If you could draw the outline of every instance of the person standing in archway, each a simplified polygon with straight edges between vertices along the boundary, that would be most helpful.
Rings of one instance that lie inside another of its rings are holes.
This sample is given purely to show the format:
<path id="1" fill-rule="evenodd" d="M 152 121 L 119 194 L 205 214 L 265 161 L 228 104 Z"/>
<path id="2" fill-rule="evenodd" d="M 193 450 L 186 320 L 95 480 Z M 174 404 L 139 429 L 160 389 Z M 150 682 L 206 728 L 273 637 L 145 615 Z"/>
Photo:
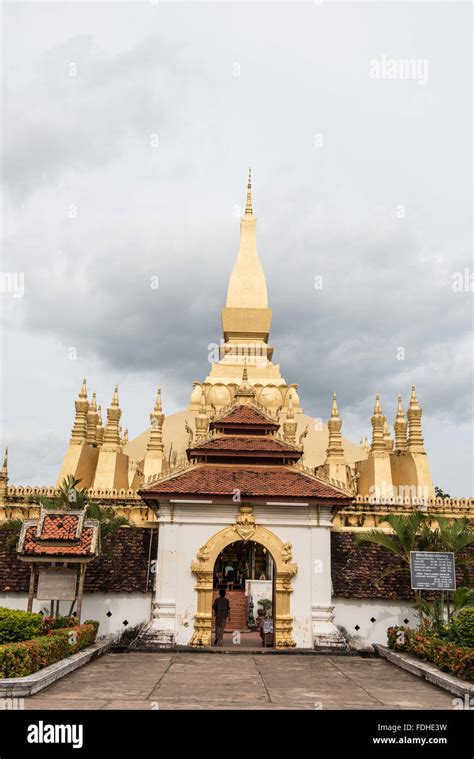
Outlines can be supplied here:
<path id="1" fill-rule="evenodd" d="M 229 601 L 226 597 L 226 592 L 224 588 L 219 589 L 219 597 L 214 600 L 213 605 L 213 609 L 215 616 L 215 636 L 214 645 L 218 646 L 222 646 L 225 627 L 228 617 L 230 620 L 230 605 Z"/>

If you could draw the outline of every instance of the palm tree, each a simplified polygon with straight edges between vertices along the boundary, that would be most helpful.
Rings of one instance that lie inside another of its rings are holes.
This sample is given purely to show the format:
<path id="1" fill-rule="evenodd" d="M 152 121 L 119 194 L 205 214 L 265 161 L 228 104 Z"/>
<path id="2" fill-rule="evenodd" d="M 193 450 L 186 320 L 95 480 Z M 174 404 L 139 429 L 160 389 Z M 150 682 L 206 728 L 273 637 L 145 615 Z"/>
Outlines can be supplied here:
<path id="1" fill-rule="evenodd" d="M 452 552 L 456 558 L 456 567 L 462 571 L 464 585 L 457 588 L 452 598 L 455 610 L 458 610 L 459 603 L 454 598 L 465 599 L 461 605 L 469 603 L 470 595 L 462 592 L 468 590 L 470 583 L 470 568 L 474 561 L 474 556 L 466 550 L 474 541 L 474 529 L 468 518 L 450 519 L 443 516 L 432 516 L 428 519 L 436 520 L 437 526 L 430 531 L 431 539 L 426 550 Z M 451 616 L 451 591 L 446 591 L 448 622 Z M 441 601 L 444 606 L 444 591 L 441 595 Z"/>
<path id="2" fill-rule="evenodd" d="M 386 549 L 396 556 L 398 561 L 387 568 L 377 582 L 391 574 L 402 571 L 406 571 L 410 564 L 410 552 L 419 549 L 419 534 L 421 526 L 425 523 L 426 517 L 424 512 L 416 510 L 407 516 L 395 514 L 390 514 L 380 520 L 380 523 L 388 523 L 394 534 L 383 532 L 377 529 L 372 529 L 365 532 L 356 534 L 356 544 L 373 543 Z"/>
<path id="3" fill-rule="evenodd" d="M 437 527 L 431 531 L 433 536 L 433 543 L 440 547 L 430 549 L 445 551 L 454 553 L 456 557 L 456 565 L 463 571 L 463 580 L 468 585 L 470 580 L 469 573 L 469 568 L 474 562 L 474 556 L 465 549 L 474 543 L 474 528 L 467 517 L 455 519 L 450 519 L 443 516 L 431 516 L 430 519 L 437 521 Z"/>
<path id="4" fill-rule="evenodd" d="M 474 531 L 467 517 L 452 519 L 415 510 L 409 515 L 390 514 L 382 519 L 381 523 L 388 523 L 394 534 L 390 534 L 374 529 L 356 535 L 356 544 L 372 543 L 386 549 L 397 557 L 397 562 L 390 565 L 377 580 L 376 585 L 385 577 L 398 572 L 409 572 L 411 551 L 437 551 L 454 552 L 457 565 L 462 569 L 465 582 L 469 583 L 468 568 L 474 559 L 465 549 L 474 542 Z M 427 614 L 430 607 L 422 597 L 421 591 L 415 590 L 416 603 L 423 623 L 423 614 Z M 442 595 L 433 606 L 435 616 L 439 616 L 438 606 L 444 602 Z M 448 620 L 450 612 L 448 594 Z M 437 527 L 432 527 L 433 520 L 437 523 Z"/>
<path id="5" fill-rule="evenodd" d="M 11 554 L 16 548 L 18 541 L 19 536 L 23 522 L 23 520 L 19 519 L 8 519 L 0 524 L 0 531 L 8 533 L 5 545 L 7 553 Z"/>

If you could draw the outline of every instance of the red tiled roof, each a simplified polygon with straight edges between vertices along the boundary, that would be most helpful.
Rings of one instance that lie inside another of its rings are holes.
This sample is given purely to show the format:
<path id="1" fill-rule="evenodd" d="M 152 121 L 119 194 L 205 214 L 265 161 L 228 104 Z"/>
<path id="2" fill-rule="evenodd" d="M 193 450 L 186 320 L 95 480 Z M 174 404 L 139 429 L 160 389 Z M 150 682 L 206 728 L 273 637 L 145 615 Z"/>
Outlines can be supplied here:
<path id="1" fill-rule="evenodd" d="M 235 436 L 228 435 L 209 440 L 202 444 L 196 443 L 190 450 L 191 455 L 195 451 L 226 451 L 231 452 L 235 451 L 250 452 L 272 452 L 282 455 L 287 452 L 293 454 L 301 455 L 301 452 L 297 450 L 294 446 L 289 445 L 282 441 L 269 436 Z"/>
<path id="2" fill-rule="evenodd" d="M 83 527 L 80 538 L 75 544 L 70 542 L 54 545 L 44 543 L 36 537 L 36 526 L 31 526 L 26 529 L 23 544 L 22 553 L 27 555 L 36 556 L 46 555 L 51 556 L 67 556 L 71 555 L 78 556 L 88 556 L 93 552 L 92 543 L 94 535 L 94 530 L 90 527 Z"/>
<path id="3" fill-rule="evenodd" d="M 278 429 L 280 425 L 277 421 L 270 419 L 251 406 L 241 405 L 225 416 L 215 420 L 211 424 L 211 428 L 218 428 L 222 426 L 233 425 L 241 425 L 245 426 L 250 425 L 256 425 L 266 429 L 273 428 Z"/>
<path id="4" fill-rule="evenodd" d="M 75 514 L 46 514 L 43 520 L 41 532 L 37 539 L 46 540 L 58 540 L 63 541 L 76 540 L 77 536 L 79 517 Z"/>
<path id="5" fill-rule="evenodd" d="M 139 491 L 142 497 L 151 498 L 155 495 L 203 495 L 230 496 L 237 489 L 247 496 L 324 499 L 351 499 L 350 497 L 326 484 L 307 476 L 302 473 L 283 466 L 223 466 L 204 464 L 153 485 L 148 489 Z"/>

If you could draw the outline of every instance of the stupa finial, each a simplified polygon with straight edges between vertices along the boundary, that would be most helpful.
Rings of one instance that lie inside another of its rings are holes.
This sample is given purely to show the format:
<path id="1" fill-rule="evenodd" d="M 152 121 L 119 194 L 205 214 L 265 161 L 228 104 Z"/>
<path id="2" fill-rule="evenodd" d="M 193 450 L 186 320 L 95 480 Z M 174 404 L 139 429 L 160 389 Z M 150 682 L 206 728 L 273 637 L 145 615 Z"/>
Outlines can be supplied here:
<path id="1" fill-rule="evenodd" d="M 119 407 L 118 387 L 118 385 L 116 385 L 114 389 L 114 391 L 111 404 L 112 407 Z"/>
<path id="2" fill-rule="evenodd" d="M 87 385 L 86 378 L 84 378 L 82 384 L 81 389 L 79 393 L 79 398 L 83 399 L 87 399 Z"/>
<path id="3" fill-rule="evenodd" d="M 245 212 L 246 216 L 248 214 L 253 215 L 252 201 L 251 192 L 251 167 L 249 167 L 248 181 L 247 188 L 247 194 Z"/>

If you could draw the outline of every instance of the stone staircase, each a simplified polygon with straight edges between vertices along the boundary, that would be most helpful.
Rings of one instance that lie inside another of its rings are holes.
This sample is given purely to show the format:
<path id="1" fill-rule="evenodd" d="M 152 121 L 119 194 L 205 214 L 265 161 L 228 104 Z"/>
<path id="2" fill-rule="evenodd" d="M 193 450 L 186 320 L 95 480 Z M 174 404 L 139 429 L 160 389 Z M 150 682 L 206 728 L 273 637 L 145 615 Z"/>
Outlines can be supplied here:
<path id="1" fill-rule="evenodd" d="M 226 631 L 243 630 L 247 630 L 247 616 L 248 612 L 247 603 L 247 599 L 244 590 L 226 590 L 226 597 L 229 601 L 230 605 L 230 619 L 227 624 Z M 219 596 L 219 592 L 216 588 L 213 592 L 213 600 Z"/>

